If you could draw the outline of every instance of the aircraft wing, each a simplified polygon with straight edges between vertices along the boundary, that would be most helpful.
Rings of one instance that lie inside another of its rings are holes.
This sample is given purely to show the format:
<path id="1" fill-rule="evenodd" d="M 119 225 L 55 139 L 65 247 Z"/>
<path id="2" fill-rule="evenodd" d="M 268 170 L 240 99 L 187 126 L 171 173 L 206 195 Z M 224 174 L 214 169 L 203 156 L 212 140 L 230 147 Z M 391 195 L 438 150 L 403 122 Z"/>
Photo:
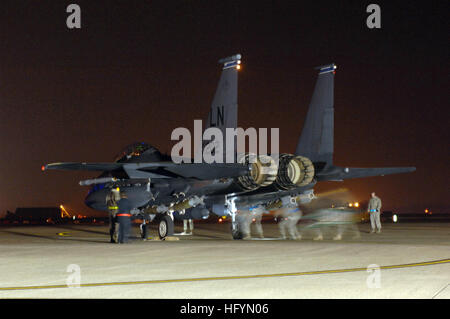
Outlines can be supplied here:
<path id="1" fill-rule="evenodd" d="M 412 172 L 417 169 L 414 167 L 388 167 L 372 168 L 368 168 L 338 167 L 334 166 L 327 170 L 318 173 L 316 177 L 318 181 L 339 181 L 347 179 L 380 176 L 395 174 Z"/>
<path id="2" fill-rule="evenodd" d="M 249 167 L 242 164 L 226 163 L 220 164 L 214 163 L 210 164 L 206 163 L 184 163 L 162 162 L 136 163 L 91 163 L 69 162 L 63 163 L 55 163 L 44 165 L 41 170 L 73 170 L 96 171 L 113 171 L 119 169 L 124 169 L 131 178 L 145 178 L 150 177 L 155 178 L 159 177 L 164 178 L 170 177 L 193 178 L 203 180 L 207 180 L 223 178 L 229 178 L 241 176 L 248 174 Z"/>
<path id="3" fill-rule="evenodd" d="M 65 162 L 61 163 L 53 163 L 42 166 L 42 170 L 74 170 L 95 171 L 112 171 L 121 168 L 123 164 L 121 163 L 91 163 L 71 162 Z"/>

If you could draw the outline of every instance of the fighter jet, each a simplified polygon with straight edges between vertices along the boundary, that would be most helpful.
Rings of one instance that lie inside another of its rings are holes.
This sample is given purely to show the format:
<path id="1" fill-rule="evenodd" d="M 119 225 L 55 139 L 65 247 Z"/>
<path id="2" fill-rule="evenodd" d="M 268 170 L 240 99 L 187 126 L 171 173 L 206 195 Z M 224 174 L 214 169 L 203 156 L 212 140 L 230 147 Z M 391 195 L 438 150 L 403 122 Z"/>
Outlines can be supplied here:
<path id="1" fill-rule="evenodd" d="M 144 221 L 152 221 L 158 223 L 158 233 L 162 239 L 172 234 L 174 229 L 174 219 L 206 219 L 211 212 L 219 216 L 229 216 L 231 220 L 231 233 L 234 240 L 244 238 L 239 212 L 257 206 L 267 210 L 306 203 L 314 199 L 313 187 L 319 181 L 341 181 L 347 179 L 410 172 L 414 171 L 415 167 L 359 168 L 340 167 L 333 164 L 334 104 L 333 98 L 336 64 L 329 64 L 318 68 L 318 77 L 303 128 L 294 154 L 277 154 L 278 162 L 272 161 L 259 154 L 253 162 L 248 154 L 233 154 L 237 161 L 233 163 L 212 163 L 189 161 L 183 162 L 175 161 L 169 154 L 163 154 L 153 146 L 142 142 L 133 144 L 125 148 L 112 163 L 79 163 L 69 162 L 43 165 L 42 170 L 81 170 L 102 172 L 97 178 L 80 181 L 80 185 L 91 187 L 85 201 L 86 205 L 96 210 L 107 211 L 106 199 L 111 190 L 118 187 L 125 193 L 132 206 L 132 214 L 141 216 Z M 222 71 L 206 122 L 205 129 L 212 127 L 218 128 L 226 138 L 229 133 L 226 129 L 237 127 L 238 98 L 238 74 L 241 64 L 241 55 L 238 54 L 219 60 Z M 200 151 L 215 141 L 202 143 Z M 230 152 L 236 153 L 236 149 L 223 151 L 224 156 Z"/>

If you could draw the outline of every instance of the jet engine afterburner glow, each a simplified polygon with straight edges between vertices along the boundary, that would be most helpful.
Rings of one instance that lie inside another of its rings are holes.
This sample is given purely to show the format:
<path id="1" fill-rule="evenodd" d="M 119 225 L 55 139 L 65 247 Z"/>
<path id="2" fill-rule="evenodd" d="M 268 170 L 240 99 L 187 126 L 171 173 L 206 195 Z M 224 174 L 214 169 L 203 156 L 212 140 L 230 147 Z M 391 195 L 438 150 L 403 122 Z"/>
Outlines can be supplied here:
<path id="1" fill-rule="evenodd" d="M 279 163 L 278 172 L 275 184 L 278 188 L 284 190 L 307 185 L 312 182 L 314 175 L 314 167 L 312 162 L 308 158 L 301 156 L 297 156 L 290 154 L 281 154 L 279 159 Z"/>
<path id="2" fill-rule="evenodd" d="M 249 165 L 250 167 L 249 173 L 247 175 L 238 177 L 236 180 L 239 186 L 247 190 L 253 190 L 258 188 L 261 186 L 267 186 L 273 183 L 277 176 L 277 165 L 274 159 L 267 155 L 259 155 L 251 154 L 247 153 L 240 156 L 237 162 Z"/>

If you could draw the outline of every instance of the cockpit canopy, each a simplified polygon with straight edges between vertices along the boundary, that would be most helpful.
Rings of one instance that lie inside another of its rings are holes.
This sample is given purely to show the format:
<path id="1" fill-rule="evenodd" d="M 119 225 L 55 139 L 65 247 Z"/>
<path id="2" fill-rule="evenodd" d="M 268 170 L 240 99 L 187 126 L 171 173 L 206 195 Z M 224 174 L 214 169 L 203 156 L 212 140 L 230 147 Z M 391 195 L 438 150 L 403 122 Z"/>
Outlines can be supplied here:
<path id="1" fill-rule="evenodd" d="M 146 143 L 142 142 L 137 142 L 132 144 L 131 144 L 124 148 L 115 158 L 115 162 L 120 162 L 131 161 L 136 158 L 141 157 L 145 153 L 146 157 L 150 157 L 154 159 L 162 157 L 158 149 Z"/>

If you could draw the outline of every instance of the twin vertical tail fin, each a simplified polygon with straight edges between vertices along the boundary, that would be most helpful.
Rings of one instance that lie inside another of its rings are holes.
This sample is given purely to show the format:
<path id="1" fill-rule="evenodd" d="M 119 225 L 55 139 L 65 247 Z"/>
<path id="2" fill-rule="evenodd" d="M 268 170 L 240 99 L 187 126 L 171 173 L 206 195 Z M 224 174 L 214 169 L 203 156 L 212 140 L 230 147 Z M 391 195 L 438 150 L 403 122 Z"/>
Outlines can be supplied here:
<path id="1" fill-rule="evenodd" d="M 305 156 L 311 160 L 319 171 L 332 166 L 333 162 L 334 134 L 334 77 L 336 65 L 333 63 L 325 66 L 318 67 L 319 71 L 318 78 L 314 90 L 307 114 L 303 129 L 296 148 L 295 155 Z"/>
<path id="2" fill-rule="evenodd" d="M 405 173 L 415 171 L 415 167 L 393 167 L 371 168 L 360 168 L 338 167 L 333 165 L 334 137 L 334 76 L 336 71 L 336 65 L 334 63 L 318 67 L 319 73 L 307 114 L 302 132 L 298 142 L 295 154 L 307 157 L 313 162 L 316 174 L 314 178 L 318 181 L 340 181 L 346 179 L 388 175 L 389 174 Z"/>
<path id="3" fill-rule="evenodd" d="M 219 129 L 223 136 L 223 142 L 222 144 L 225 163 L 226 152 L 231 153 L 234 159 L 236 153 L 235 149 L 226 149 L 225 145 L 226 137 L 226 128 L 231 128 L 235 129 L 237 127 L 238 105 L 238 72 L 241 66 L 241 54 L 235 54 L 235 55 L 218 60 L 219 64 L 223 65 L 222 70 L 218 85 L 211 105 L 209 114 L 204 128 L 205 130 L 211 127 L 215 127 Z M 215 136 L 209 141 L 205 141 L 202 146 L 195 150 L 196 152 L 203 151 L 207 147 L 213 147 Z"/>
<path id="4" fill-rule="evenodd" d="M 224 134 L 226 128 L 236 128 L 237 124 L 238 90 L 238 70 L 240 69 L 241 57 L 240 53 L 232 56 L 225 58 L 219 60 L 219 63 L 223 65 L 222 73 L 213 99 L 208 117 L 206 123 L 206 128 L 213 127 L 218 127 Z"/>

